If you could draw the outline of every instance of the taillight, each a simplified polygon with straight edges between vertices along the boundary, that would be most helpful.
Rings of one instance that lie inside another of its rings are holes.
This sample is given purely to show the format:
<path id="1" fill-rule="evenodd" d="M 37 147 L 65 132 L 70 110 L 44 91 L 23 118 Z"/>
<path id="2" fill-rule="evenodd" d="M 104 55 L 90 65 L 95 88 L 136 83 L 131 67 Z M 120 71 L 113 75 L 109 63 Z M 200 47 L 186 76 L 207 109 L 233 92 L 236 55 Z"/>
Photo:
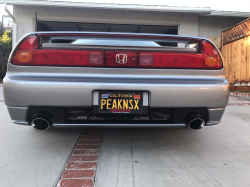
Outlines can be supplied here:
<path id="1" fill-rule="evenodd" d="M 119 50 L 115 51 L 111 51 L 102 49 L 93 51 L 93 50 L 70 49 L 50 48 L 39 48 L 39 37 L 36 35 L 30 35 L 17 47 L 12 58 L 12 63 L 16 65 L 43 66 L 74 66 L 97 67 L 105 67 L 148 68 L 175 69 L 218 69 L 222 68 L 222 62 L 217 50 L 214 47 L 209 41 L 203 40 L 200 43 L 200 47 L 199 52 L 195 52 L 177 51 L 173 52 L 147 51 L 123 51 Z"/>
<path id="2" fill-rule="evenodd" d="M 202 53 L 184 53 L 186 52 L 180 53 L 172 52 L 168 53 L 162 52 L 155 52 L 151 53 L 147 52 L 140 52 L 139 55 L 139 67 L 144 68 L 142 67 L 153 68 L 166 68 L 199 69 L 218 69 L 222 68 L 222 64 L 218 53 L 214 47 L 207 41 L 202 41 L 201 46 L 202 44 Z"/>
<path id="3" fill-rule="evenodd" d="M 16 65 L 21 65 L 44 66 L 42 65 L 51 66 L 103 66 L 104 64 L 104 51 L 93 51 L 83 50 L 61 49 L 39 49 L 38 46 L 39 38 L 35 35 L 31 35 L 26 38 L 18 47 L 14 54 L 13 58 L 12 59 L 12 63 Z"/>
<path id="4" fill-rule="evenodd" d="M 32 54 L 35 48 L 39 48 L 38 47 L 39 38 L 35 35 L 30 35 L 32 36 L 29 36 L 20 44 L 15 52 L 14 57 L 13 55 L 12 63 L 15 64 L 22 65 L 27 63 L 27 64 L 32 61 Z"/>
<path id="5" fill-rule="evenodd" d="M 204 40 L 200 43 L 202 43 L 203 51 L 204 49 L 205 62 L 207 66 L 211 68 L 218 69 L 222 68 L 222 63 L 220 55 L 219 56 L 218 52 L 210 42 Z"/>

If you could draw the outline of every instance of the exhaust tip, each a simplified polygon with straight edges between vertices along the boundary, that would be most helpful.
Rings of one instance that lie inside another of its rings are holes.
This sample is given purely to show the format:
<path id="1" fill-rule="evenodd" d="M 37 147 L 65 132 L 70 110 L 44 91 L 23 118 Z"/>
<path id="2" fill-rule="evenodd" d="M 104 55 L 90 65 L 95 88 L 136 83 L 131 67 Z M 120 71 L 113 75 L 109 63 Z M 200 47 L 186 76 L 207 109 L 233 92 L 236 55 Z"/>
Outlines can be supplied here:
<path id="1" fill-rule="evenodd" d="M 200 118 L 197 118 L 192 120 L 189 122 L 189 127 L 194 130 L 197 130 L 202 128 L 203 126 L 204 128 L 205 122 L 204 120 Z"/>
<path id="2" fill-rule="evenodd" d="M 185 121 L 186 121 L 186 126 L 187 126 L 192 129 L 194 130 L 198 130 L 205 126 L 205 122 L 202 116 L 198 114 L 192 114 L 188 116 Z"/>
<path id="3" fill-rule="evenodd" d="M 37 113 L 39 114 L 36 114 L 31 118 L 30 123 L 35 129 L 43 131 L 44 130 L 46 130 L 50 128 L 51 126 L 52 128 L 53 121 L 51 117 L 49 115 L 41 113 Z"/>

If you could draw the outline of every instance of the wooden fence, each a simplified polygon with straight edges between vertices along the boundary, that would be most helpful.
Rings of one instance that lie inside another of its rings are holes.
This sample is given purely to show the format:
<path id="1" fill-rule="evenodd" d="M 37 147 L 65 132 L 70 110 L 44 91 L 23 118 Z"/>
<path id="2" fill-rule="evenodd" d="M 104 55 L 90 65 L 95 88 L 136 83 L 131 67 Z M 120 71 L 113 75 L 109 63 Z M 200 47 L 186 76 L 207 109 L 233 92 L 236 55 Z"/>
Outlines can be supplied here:
<path id="1" fill-rule="evenodd" d="M 218 49 L 221 50 L 221 37 L 208 37 L 212 42 L 213 40 L 213 42 Z"/>
<path id="2" fill-rule="evenodd" d="M 226 77 L 230 84 L 230 86 L 239 86 L 244 87 L 240 90 L 246 90 L 244 91 L 250 90 L 250 22 L 250 18 L 238 24 L 227 30 L 222 32 L 222 52 L 224 61 L 224 65 L 226 72 Z M 236 89 L 231 87 L 231 90 L 238 90 Z"/>

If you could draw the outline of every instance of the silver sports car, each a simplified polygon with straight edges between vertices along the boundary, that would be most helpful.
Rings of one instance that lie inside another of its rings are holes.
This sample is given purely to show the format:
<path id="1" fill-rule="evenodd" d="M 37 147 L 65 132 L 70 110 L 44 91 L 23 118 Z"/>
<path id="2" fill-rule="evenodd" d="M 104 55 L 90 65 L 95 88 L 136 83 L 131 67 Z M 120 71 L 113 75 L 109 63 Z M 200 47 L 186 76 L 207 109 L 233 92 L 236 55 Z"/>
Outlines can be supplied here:
<path id="1" fill-rule="evenodd" d="M 221 119 L 229 98 L 229 86 L 225 76 L 221 54 L 211 41 L 204 38 L 170 35 L 144 34 L 113 33 L 79 32 L 37 32 L 28 34 L 21 39 L 13 49 L 8 60 L 7 74 L 4 79 L 4 99 L 13 123 L 32 126 L 40 130 L 45 130 L 51 127 L 101 127 L 105 126 L 112 127 L 189 127 L 193 129 L 199 129 L 205 126 L 218 124 Z"/>

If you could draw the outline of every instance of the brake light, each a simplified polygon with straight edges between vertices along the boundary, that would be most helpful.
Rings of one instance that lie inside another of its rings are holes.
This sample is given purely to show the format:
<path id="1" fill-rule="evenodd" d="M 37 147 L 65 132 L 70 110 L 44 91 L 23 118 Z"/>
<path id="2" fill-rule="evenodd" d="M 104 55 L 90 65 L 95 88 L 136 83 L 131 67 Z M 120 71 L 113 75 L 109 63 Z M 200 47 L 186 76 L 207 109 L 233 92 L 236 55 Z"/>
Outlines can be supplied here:
<path id="1" fill-rule="evenodd" d="M 172 68 L 181 69 L 218 69 L 222 68 L 222 62 L 217 50 L 214 47 L 209 41 L 204 40 L 200 42 L 200 52 L 154 52 L 156 51 L 148 52 L 122 51 L 111 51 L 97 50 L 93 51 L 91 50 L 69 49 L 47 48 L 39 48 L 39 37 L 36 35 L 30 35 L 17 47 L 12 58 L 12 63 L 16 65 L 45 66 L 73 66 L 96 67 L 110 67 L 151 68 L 163 68 L 168 69 Z"/>
<path id="2" fill-rule="evenodd" d="M 60 49 L 38 49 L 39 38 L 35 35 L 30 35 L 32 36 L 27 37 L 18 47 L 14 54 L 12 59 L 12 63 L 16 65 L 21 65 L 44 66 L 42 65 L 51 66 L 103 66 L 104 62 L 103 58 L 104 56 L 104 51 L 92 51 L 82 50 Z"/>
<path id="3" fill-rule="evenodd" d="M 12 62 L 14 63 L 12 64 L 19 64 L 17 63 L 25 64 L 31 61 L 32 57 L 32 52 L 35 48 L 39 48 L 38 47 L 39 38 L 35 35 L 30 35 L 32 36 L 29 36 L 19 45 L 17 51 L 16 49 L 15 54 Z"/>
<path id="4" fill-rule="evenodd" d="M 153 68 L 166 68 L 199 69 L 218 69 L 222 68 L 222 65 L 220 57 L 218 53 L 214 47 L 207 41 L 202 41 L 201 45 L 202 49 L 202 53 L 178 53 L 174 52 L 170 53 L 158 52 L 154 53 L 142 52 L 139 53 L 139 67 L 144 68 L 142 67 Z"/>
<path id="5" fill-rule="evenodd" d="M 206 57 L 205 61 L 206 65 L 213 68 L 214 66 L 214 68 L 218 68 L 218 69 L 222 67 L 222 64 L 221 59 L 217 51 L 212 45 L 210 42 L 203 40 L 202 43 L 202 47 L 204 51 L 204 55 L 206 55 Z"/>

